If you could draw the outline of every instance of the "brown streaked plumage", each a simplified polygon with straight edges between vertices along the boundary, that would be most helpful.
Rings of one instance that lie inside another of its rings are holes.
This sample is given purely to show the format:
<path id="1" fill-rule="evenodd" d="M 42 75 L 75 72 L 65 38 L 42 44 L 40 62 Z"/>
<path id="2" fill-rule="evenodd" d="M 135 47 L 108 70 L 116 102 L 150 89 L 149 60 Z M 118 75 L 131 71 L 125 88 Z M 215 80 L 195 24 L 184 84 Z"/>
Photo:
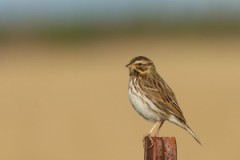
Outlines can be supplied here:
<path id="1" fill-rule="evenodd" d="M 199 140 L 195 134 L 190 128 L 187 123 L 179 106 L 176 98 L 172 90 L 157 72 L 155 66 L 151 60 L 143 56 L 139 56 L 132 59 L 128 65 L 125 66 L 129 68 L 130 75 L 129 86 L 129 98 L 134 109 L 145 119 L 155 123 L 153 127 L 149 132 L 148 135 L 150 139 L 151 134 L 156 126 L 160 125 L 157 130 L 156 135 L 158 135 L 159 131 L 165 120 L 167 120 L 177 125 L 186 130 L 194 137 L 197 142 L 201 144 Z"/>

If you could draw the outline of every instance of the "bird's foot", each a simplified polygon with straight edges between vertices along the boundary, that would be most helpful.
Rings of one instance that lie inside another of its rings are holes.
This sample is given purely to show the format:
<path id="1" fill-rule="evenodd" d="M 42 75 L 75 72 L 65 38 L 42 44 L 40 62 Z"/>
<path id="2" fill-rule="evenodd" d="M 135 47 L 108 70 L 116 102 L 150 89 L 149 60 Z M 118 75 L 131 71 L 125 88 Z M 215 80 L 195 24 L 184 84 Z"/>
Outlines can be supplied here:
<path id="1" fill-rule="evenodd" d="M 148 137 L 151 143 L 149 147 L 147 148 L 152 148 L 154 143 L 152 138 L 150 134 L 149 133 L 146 137 Z M 147 142 L 145 137 L 143 139 L 143 147 L 145 147 Z"/>

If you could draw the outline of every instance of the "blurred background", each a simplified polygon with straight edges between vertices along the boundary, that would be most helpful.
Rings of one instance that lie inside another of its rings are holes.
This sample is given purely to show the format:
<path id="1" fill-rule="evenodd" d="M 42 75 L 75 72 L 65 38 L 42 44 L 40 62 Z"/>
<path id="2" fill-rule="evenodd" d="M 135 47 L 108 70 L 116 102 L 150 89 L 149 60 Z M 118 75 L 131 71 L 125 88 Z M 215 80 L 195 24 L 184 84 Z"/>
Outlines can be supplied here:
<path id="1" fill-rule="evenodd" d="M 240 79 L 240 2 L 233 0 L 224 1 L 156 0 L 87 0 L 44 0 L 40 1 L 14 0 L 0 0 L 0 127 L 0 159 L 9 160 L 76 160 L 82 159 L 89 160 L 98 159 L 102 160 L 143 159 L 143 152 L 142 139 L 152 126 L 136 113 L 131 106 L 128 99 L 127 90 L 129 71 L 124 67 L 133 57 L 141 55 L 146 56 L 153 60 L 160 74 L 174 90 L 181 107 L 189 124 L 201 140 L 203 145 L 199 146 L 188 133 L 175 125 L 166 122 L 161 131 L 161 136 L 176 136 L 178 146 L 178 159 L 213 160 L 240 159 L 238 152 L 240 129 L 239 125 L 240 119 L 239 99 Z"/>

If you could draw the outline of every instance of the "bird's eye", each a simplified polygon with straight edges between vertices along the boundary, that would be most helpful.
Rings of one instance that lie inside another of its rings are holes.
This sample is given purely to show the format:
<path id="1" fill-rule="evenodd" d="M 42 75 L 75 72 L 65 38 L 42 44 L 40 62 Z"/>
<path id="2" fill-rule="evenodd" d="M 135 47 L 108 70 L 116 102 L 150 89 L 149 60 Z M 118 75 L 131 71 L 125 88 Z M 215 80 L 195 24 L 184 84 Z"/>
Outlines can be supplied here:
<path id="1" fill-rule="evenodd" d="M 140 67 L 144 65 L 142 63 L 138 63 L 139 68 Z"/>

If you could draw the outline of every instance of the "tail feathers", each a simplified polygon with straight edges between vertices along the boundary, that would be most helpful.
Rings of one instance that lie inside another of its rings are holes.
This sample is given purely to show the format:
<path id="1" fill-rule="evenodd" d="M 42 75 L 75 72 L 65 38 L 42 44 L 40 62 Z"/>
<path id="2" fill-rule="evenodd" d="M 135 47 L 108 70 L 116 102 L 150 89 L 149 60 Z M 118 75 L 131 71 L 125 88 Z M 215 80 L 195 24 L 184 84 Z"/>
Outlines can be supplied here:
<path id="1" fill-rule="evenodd" d="M 200 144 L 202 144 L 196 135 L 193 131 L 186 123 L 186 121 L 182 121 L 178 118 L 177 118 L 174 116 L 170 116 L 170 118 L 168 120 L 173 123 L 184 129 L 188 131 L 196 141 Z"/>
<path id="2" fill-rule="evenodd" d="M 185 128 L 192 136 L 201 146 L 201 143 L 199 139 L 193 131 L 187 124 L 185 127 Z"/>
<path id="3" fill-rule="evenodd" d="M 180 119 L 175 117 L 176 116 L 171 116 L 168 120 L 173 123 L 188 131 L 197 142 L 201 145 L 201 143 L 197 136 L 196 135 L 192 130 L 186 123 L 185 121 L 181 121 Z"/>

